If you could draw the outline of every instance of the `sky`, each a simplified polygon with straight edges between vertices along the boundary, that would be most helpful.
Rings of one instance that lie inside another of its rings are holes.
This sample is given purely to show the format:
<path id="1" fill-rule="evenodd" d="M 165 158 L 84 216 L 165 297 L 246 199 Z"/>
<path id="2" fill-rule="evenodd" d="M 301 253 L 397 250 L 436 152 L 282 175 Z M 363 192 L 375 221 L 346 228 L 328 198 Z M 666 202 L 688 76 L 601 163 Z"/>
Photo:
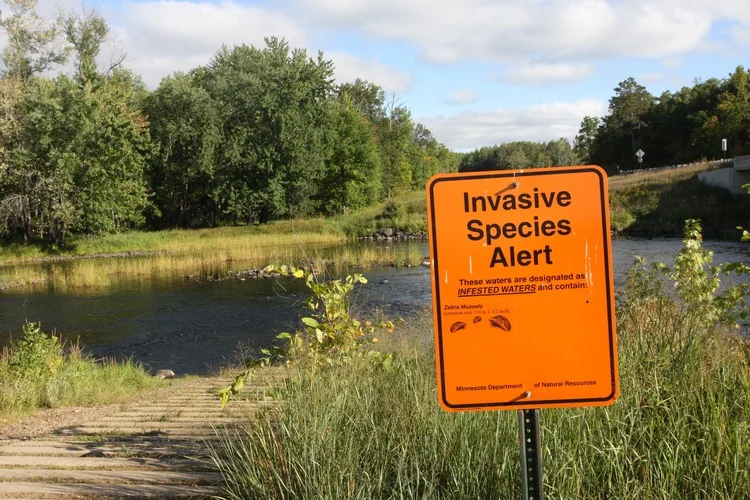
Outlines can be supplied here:
<path id="1" fill-rule="evenodd" d="M 417 121 L 427 126 L 438 140 L 457 152 L 518 140 L 541 141 L 576 137 L 583 116 L 604 116 L 616 85 L 631 76 L 656 96 L 711 78 L 725 78 L 739 65 L 750 68 L 750 0 L 289 0 L 167 1 L 39 0 L 38 12 L 50 20 L 58 10 L 96 9 L 107 21 L 112 31 L 106 53 L 125 51 L 125 65 L 143 77 L 149 88 L 156 88 L 163 77 L 208 63 L 221 45 L 247 44 L 262 47 L 266 36 L 277 36 L 315 56 L 319 50 L 334 63 L 337 82 L 347 82 L 359 77 L 382 86 L 393 100 L 408 107 Z"/>

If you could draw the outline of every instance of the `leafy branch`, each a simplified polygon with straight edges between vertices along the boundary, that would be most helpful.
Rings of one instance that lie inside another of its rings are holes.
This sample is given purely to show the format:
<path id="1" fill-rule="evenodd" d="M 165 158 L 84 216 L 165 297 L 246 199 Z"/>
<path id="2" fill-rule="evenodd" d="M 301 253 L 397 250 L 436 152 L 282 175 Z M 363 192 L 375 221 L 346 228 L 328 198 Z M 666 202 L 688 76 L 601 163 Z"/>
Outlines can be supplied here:
<path id="1" fill-rule="evenodd" d="M 361 321 L 352 316 L 350 298 L 356 286 L 366 284 L 368 280 L 361 274 L 348 275 L 344 278 L 325 281 L 319 280 L 316 272 L 286 265 L 277 266 L 269 265 L 263 271 L 303 280 L 311 293 L 306 305 L 311 314 L 301 319 L 302 329 L 296 333 L 282 332 L 277 337 L 283 345 L 260 350 L 263 356 L 250 362 L 243 373 L 235 377 L 232 384 L 218 391 L 223 407 L 227 405 L 231 396 L 236 396 L 244 386 L 245 381 L 252 375 L 252 369 L 282 362 L 289 364 L 307 362 L 320 366 L 333 366 L 350 361 L 354 356 L 365 356 L 372 362 L 388 370 L 392 370 L 394 359 L 392 352 L 386 354 L 374 349 L 364 349 L 381 340 L 374 335 L 379 329 L 392 334 L 396 325 L 390 320 L 374 321 Z"/>

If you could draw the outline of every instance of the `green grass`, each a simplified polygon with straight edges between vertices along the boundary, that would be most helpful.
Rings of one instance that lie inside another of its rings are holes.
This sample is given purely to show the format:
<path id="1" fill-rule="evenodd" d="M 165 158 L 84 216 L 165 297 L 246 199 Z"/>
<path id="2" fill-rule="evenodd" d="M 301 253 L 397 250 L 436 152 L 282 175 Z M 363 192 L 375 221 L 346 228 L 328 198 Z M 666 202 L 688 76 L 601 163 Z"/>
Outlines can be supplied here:
<path id="1" fill-rule="evenodd" d="M 391 371 L 357 356 L 328 370 L 315 365 L 298 365 L 276 393 L 277 405 L 255 416 L 240 433 L 222 435 L 214 457 L 225 477 L 225 498 L 433 498 L 438 499 L 519 498 L 521 494 L 516 411 L 449 414 L 438 408 L 431 324 L 427 313 L 411 319 L 393 335 L 383 336 L 379 346 L 398 355 Z M 704 310 L 685 307 L 648 277 L 634 272 L 620 296 L 617 308 L 621 397 L 612 407 L 550 410 L 541 411 L 544 485 L 548 498 L 662 498 L 750 498 L 750 344 L 731 326 L 706 326 Z"/>
<path id="2" fill-rule="evenodd" d="M 63 346 L 56 338 L 43 333 L 37 324 L 26 324 L 25 335 L 0 352 L 0 423 L 8 422 L 30 414 L 41 408 L 52 408 L 66 406 L 94 406 L 119 401 L 140 391 L 165 385 L 163 381 L 158 380 L 147 374 L 141 366 L 131 361 L 117 362 L 109 360 L 97 361 L 82 353 L 80 349 L 72 345 Z"/>

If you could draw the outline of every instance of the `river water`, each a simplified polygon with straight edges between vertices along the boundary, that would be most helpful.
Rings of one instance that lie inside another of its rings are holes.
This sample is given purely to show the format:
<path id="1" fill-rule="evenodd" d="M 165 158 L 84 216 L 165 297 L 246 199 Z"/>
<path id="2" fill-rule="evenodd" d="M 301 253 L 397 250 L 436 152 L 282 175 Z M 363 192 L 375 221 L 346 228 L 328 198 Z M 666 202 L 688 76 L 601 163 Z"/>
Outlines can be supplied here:
<path id="1" fill-rule="evenodd" d="M 304 312 L 305 287 L 296 280 L 249 279 L 243 280 L 201 281 L 170 277 L 128 282 L 103 291 L 66 293 L 51 290 L 20 292 L 0 292 L 0 346 L 7 344 L 12 335 L 18 335 L 25 320 L 40 321 L 45 331 L 56 331 L 65 338 L 76 340 L 95 356 L 131 357 L 153 370 L 169 368 L 180 374 L 205 374 L 237 359 L 237 353 L 244 349 L 256 349 L 270 344 L 279 332 L 295 330 Z M 364 271 L 370 282 L 359 288 L 355 298 L 355 307 L 381 309 L 389 316 L 405 316 L 430 306 L 431 294 L 428 267 L 403 268 L 380 268 Z M 626 274 L 636 256 L 642 256 L 653 262 L 672 264 L 674 255 L 682 247 L 679 239 L 622 239 L 613 241 L 615 287 L 622 286 Z M 739 261 L 750 264 L 750 255 L 746 244 L 727 242 L 706 242 L 705 247 L 715 251 L 714 263 Z M 419 245 L 423 255 L 428 255 L 427 242 L 402 244 Z"/>

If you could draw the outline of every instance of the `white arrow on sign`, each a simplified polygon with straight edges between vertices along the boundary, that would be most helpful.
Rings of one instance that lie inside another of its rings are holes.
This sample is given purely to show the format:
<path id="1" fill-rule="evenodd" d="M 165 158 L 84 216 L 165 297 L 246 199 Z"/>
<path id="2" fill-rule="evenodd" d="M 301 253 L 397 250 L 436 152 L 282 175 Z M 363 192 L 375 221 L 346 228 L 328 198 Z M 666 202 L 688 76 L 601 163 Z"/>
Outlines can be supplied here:
<path id="1" fill-rule="evenodd" d="M 639 149 L 636 153 L 636 155 L 639 159 L 643 157 L 645 154 L 643 150 L 641 149 Z"/>

